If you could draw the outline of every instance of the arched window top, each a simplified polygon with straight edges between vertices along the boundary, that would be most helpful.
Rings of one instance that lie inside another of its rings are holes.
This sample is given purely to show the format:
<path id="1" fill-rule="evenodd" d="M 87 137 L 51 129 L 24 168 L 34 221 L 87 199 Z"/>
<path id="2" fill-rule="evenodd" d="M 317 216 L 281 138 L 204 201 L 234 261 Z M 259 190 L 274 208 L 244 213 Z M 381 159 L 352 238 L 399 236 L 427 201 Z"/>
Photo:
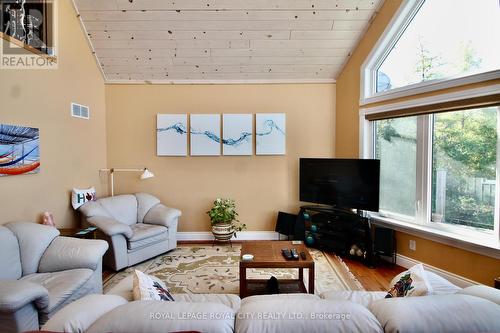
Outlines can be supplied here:
<path id="1" fill-rule="evenodd" d="M 500 6 L 498 0 L 405 0 L 395 16 L 362 67 L 361 105 L 369 103 L 468 83 L 482 81 L 500 77 Z"/>

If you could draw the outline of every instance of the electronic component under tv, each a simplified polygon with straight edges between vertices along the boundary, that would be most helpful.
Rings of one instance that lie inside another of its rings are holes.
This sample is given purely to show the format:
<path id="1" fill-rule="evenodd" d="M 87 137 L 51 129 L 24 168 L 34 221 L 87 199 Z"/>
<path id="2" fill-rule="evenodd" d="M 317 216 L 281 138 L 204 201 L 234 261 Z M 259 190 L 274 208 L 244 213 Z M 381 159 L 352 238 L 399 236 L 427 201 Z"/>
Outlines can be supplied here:
<path id="1" fill-rule="evenodd" d="M 355 209 L 373 211 L 379 211 L 380 161 L 371 159 L 338 159 L 316 158 L 300 158 L 300 201 L 327 205 L 342 209 Z"/>

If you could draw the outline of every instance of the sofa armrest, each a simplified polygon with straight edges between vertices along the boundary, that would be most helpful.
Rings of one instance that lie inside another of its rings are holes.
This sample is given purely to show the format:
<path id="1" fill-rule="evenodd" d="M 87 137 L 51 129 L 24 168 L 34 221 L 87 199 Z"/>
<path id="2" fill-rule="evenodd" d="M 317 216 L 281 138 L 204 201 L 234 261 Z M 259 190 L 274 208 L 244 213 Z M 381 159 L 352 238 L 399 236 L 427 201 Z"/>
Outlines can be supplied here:
<path id="1" fill-rule="evenodd" d="M 132 238 L 133 232 L 130 226 L 126 224 L 117 221 L 111 218 L 106 217 L 102 216 L 95 216 L 93 217 L 87 218 L 87 222 L 93 226 L 97 227 L 101 231 L 108 236 L 113 236 L 119 234 L 123 234 L 127 238 Z"/>
<path id="2" fill-rule="evenodd" d="M 43 309 L 47 307 L 49 303 L 48 293 L 47 289 L 40 285 L 31 282 L 19 280 L 0 280 L 0 312 L 9 313 L 14 312 L 28 304 L 34 302 L 36 307 L 39 309 Z"/>
<path id="3" fill-rule="evenodd" d="M 86 268 L 96 270 L 102 260 L 104 254 L 108 248 L 107 242 L 102 240 L 97 240 L 81 239 L 59 236 L 52 242 L 43 255 L 39 263 L 38 272 L 50 272 L 81 268 Z"/>
<path id="4" fill-rule="evenodd" d="M 177 219 L 182 215 L 181 211 L 177 209 L 168 207 L 162 204 L 158 204 L 151 208 L 144 218 L 143 223 L 159 225 L 163 226 L 168 227 Z"/>
<path id="5" fill-rule="evenodd" d="M 63 332 L 85 332 L 96 320 L 115 308 L 129 302 L 121 297 L 113 295 L 103 295 L 91 294 L 93 295 L 88 295 L 64 307 L 48 320 L 42 328 L 44 331 Z"/>

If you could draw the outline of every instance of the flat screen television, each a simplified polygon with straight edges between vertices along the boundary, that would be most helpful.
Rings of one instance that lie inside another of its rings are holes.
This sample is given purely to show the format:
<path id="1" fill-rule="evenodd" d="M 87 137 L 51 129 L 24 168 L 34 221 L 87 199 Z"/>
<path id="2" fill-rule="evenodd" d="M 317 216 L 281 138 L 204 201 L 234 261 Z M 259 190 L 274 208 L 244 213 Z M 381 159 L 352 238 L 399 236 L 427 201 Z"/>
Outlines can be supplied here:
<path id="1" fill-rule="evenodd" d="M 300 158 L 300 201 L 327 205 L 342 209 L 355 209 L 373 211 L 379 211 L 380 161 L 371 159 L 338 159 L 316 158 Z"/>

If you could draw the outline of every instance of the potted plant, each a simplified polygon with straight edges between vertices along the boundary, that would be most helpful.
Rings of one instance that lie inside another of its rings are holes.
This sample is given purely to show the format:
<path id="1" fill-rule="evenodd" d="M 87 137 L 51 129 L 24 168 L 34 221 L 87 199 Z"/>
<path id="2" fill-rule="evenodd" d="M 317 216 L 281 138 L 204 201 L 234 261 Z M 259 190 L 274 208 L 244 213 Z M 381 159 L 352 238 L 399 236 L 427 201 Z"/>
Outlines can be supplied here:
<path id="1" fill-rule="evenodd" d="M 238 214 L 236 211 L 235 201 L 231 199 L 227 199 L 217 198 L 213 203 L 212 208 L 207 213 L 211 220 L 212 232 L 216 240 L 221 241 L 229 241 L 234 235 L 236 238 L 236 232 L 246 229 L 246 225 L 241 223 L 237 218 Z"/>

